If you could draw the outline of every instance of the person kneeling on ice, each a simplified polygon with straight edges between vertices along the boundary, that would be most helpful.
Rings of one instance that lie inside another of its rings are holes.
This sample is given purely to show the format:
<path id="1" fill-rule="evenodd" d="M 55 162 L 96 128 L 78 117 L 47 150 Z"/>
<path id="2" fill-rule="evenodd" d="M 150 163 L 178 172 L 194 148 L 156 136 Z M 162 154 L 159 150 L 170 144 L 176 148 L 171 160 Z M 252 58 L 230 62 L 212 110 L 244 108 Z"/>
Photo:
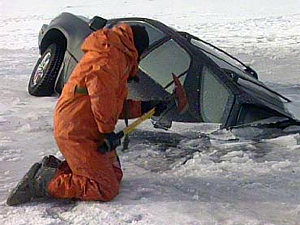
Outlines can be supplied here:
<path id="1" fill-rule="evenodd" d="M 146 30 L 143 26 L 135 25 L 130 26 L 124 23 L 115 26 L 110 29 L 104 28 L 93 33 L 83 42 L 82 49 L 85 54 L 74 70 L 64 88 L 56 107 L 54 122 L 54 133 L 57 144 L 65 159 L 63 162 L 53 156 L 47 156 L 40 162 L 33 165 L 17 186 L 10 194 L 7 200 L 7 205 L 17 205 L 37 199 L 48 197 L 53 198 L 110 201 L 119 193 L 120 182 L 123 176 L 120 164 L 115 149 L 103 153 L 99 152 L 99 146 L 103 146 L 106 140 L 115 137 L 114 128 L 122 111 L 124 102 L 127 96 L 127 81 L 136 78 L 139 60 L 142 53 L 149 45 L 149 38 Z M 130 113 L 130 118 L 137 117 L 149 109 L 149 104 L 132 101 Z"/>

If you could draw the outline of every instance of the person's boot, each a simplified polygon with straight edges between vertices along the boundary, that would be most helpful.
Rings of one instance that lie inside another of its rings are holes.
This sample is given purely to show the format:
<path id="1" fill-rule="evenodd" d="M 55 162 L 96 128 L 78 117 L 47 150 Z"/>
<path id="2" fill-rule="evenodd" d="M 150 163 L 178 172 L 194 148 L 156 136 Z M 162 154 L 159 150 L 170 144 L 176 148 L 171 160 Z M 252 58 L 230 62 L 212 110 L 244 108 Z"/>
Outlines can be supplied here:
<path id="1" fill-rule="evenodd" d="M 55 156 L 51 155 L 47 156 L 46 156 L 42 159 L 41 163 L 42 165 L 47 167 L 58 168 L 61 164 L 62 163 L 61 160 L 57 159 Z"/>
<path id="2" fill-rule="evenodd" d="M 22 204 L 38 198 L 50 197 L 47 190 L 47 187 L 49 183 L 53 178 L 60 164 L 60 160 L 59 160 L 52 156 L 46 157 L 43 158 L 42 163 L 35 163 L 29 170 L 17 185 L 11 192 L 7 200 L 7 205 L 12 206 Z"/>

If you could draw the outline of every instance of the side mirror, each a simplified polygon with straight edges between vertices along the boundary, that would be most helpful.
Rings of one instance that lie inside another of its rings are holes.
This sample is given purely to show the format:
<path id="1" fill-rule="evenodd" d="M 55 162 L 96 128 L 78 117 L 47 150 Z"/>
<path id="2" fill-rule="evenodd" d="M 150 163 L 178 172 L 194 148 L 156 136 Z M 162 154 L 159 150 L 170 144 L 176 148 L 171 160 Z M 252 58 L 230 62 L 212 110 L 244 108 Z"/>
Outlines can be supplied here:
<path id="1" fill-rule="evenodd" d="M 175 100 L 177 108 L 178 113 L 181 114 L 185 113 L 187 110 L 189 106 L 188 99 L 185 91 L 184 88 L 181 83 L 177 76 L 173 73 L 172 72 L 173 79 L 175 86 L 174 90 Z"/>
<path id="2" fill-rule="evenodd" d="M 107 20 L 103 18 L 98 16 L 94 16 L 90 21 L 89 25 L 90 29 L 94 30 L 95 31 L 96 31 L 103 28 L 106 25 L 107 21 Z"/>
<path id="3" fill-rule="evenodd" d="M 244 71 L 254 78 L 257 79 L 258 79 L 258 75 L 256 71 L 249 66 L 245 66 L 247 67 L 244 69 Z"/>

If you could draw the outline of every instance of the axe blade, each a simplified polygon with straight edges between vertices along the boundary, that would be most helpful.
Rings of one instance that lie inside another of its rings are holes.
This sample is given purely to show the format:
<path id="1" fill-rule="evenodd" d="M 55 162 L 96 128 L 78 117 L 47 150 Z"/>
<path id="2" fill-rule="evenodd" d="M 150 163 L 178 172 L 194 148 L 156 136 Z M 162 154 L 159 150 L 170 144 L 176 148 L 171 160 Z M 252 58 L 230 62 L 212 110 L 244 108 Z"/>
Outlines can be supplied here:
<path id="1" fill-rule="evenodd" d="M 174 90 L 175 94 L 175 97 L 177 105 L 177 110 L 179 114 L 182 114 L 186 112 L 189 106 L 188 99 L 185 91 L 184 88 L 181 83 L 177 76 L 173 73 L 172 72 L 173 79 L 175 86 Z"/>

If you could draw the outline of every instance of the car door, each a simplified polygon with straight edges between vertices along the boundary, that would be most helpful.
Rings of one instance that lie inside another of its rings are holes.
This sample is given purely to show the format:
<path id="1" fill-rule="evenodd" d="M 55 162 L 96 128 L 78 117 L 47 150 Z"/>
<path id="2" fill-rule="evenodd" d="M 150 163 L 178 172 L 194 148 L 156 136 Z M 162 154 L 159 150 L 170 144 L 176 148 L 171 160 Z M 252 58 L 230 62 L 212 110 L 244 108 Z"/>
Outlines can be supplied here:
<path id="1" fill-rule="evenodd" d="M 201 52 L 201 54 L 196 54 L 195 61 L 198 62 L 199 67 L 196 67 L 196 70 L 192 72 L 198 75 L 199 79 L 198 84 L 198 101 L 195 105 L 197 106 L 196 110 L 201 118 L 201 121 L 208 123 L 218 123 L 225 127 L 226 125 L 235 102 L 235 94 L 232 89 L 234 87 L 230 84 L 227 73 L 226 75 L 222 69 L 223 64 L 227 66 L 225 59 L 215 55 L 217 55 L 212 47 L 197 40 L 191 37 L 190 44 L 198 49 L 196 50 Z M 228 58 L 232 60 L 229 56 Z M 239 69 L 234 67 L 232 68 Z M 228 64 L 229 66 L 232 64 Z"/>
<path id="2" fill-rule="evenodd" d="M 143 20 L 142 21 L 136 20 L 122 20 L 121 22 L 125 22 L 130 25 L 140 25 L 145 27 L 149 37 L 149 47 L 141 57 L 141 61 L 139 63 L 139 70 L 138 75 L 139 79 L 138 83 L 128 83 L 129 91 L 129 99 L 141 100 L 145 101 L 150 100 L 161 100 L 169 97 L 173 90 L 172 73 L 178 76 L 182 84 L 184 81 L 191 62 L 191 57 L 171 36 L 167 34 L 167 32 L 151 23 Z"/>

